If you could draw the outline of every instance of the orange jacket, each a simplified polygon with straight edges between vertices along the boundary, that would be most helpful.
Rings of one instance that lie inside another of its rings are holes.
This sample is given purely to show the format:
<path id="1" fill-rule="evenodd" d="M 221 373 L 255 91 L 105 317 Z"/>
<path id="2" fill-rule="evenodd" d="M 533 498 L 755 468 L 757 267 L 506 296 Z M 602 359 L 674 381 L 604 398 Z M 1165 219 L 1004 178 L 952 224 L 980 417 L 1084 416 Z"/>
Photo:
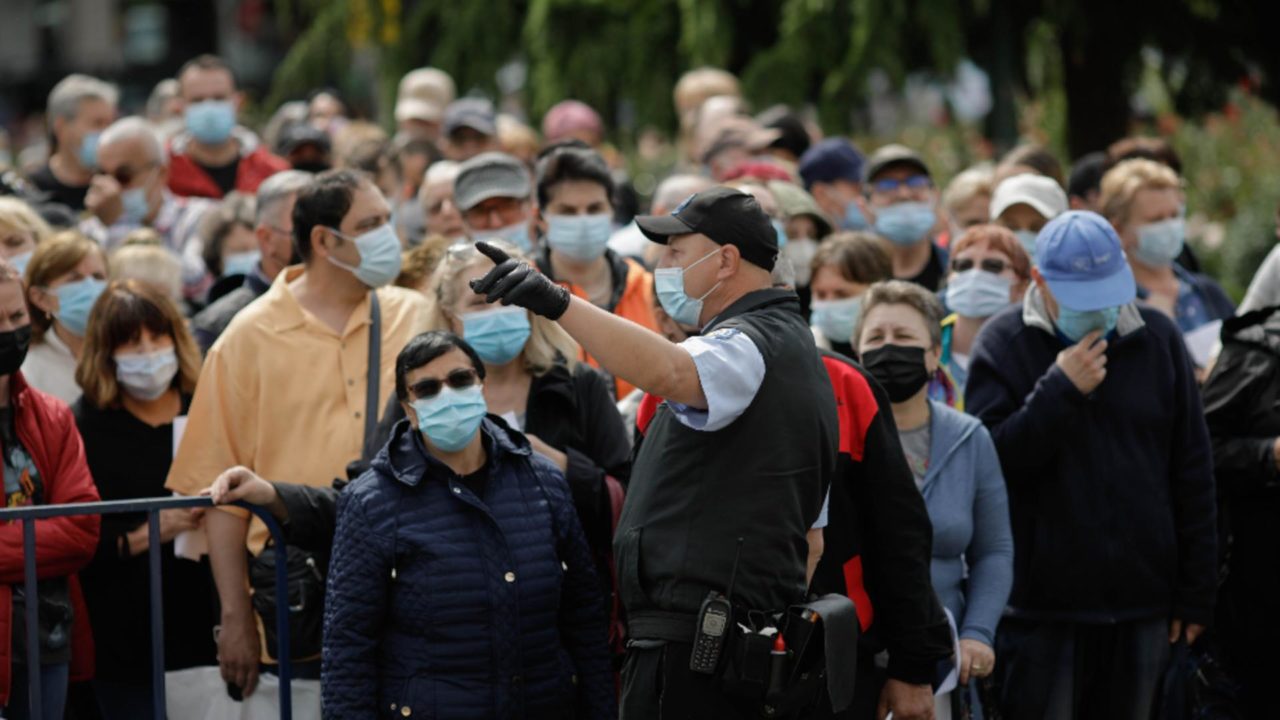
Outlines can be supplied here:
<path id="1" fill-rule="evenodd" d="M 659 330 L 653 311 L 654 305 L 653 282 L 652 275 L 637 262 L 620 256 L 611 250 L 606 250 L 605 258 L 610 264 L 613 288 L 609 304 L 603 308 L 614 314 L 641 325 L 655 332 Z M 548 249 L 544 248 L 537 257 L 539 269 L 550 278 L 556 279 L 551 267 Z M 617 400 L 626 397 L 636 388 L 621 378 L 613 378 Z M 582 287 L 558 281 L 575 295 L 589 300 Z M 579 359 L 595 367 L 601 367 L 594 358 L 582 350 Z"/>

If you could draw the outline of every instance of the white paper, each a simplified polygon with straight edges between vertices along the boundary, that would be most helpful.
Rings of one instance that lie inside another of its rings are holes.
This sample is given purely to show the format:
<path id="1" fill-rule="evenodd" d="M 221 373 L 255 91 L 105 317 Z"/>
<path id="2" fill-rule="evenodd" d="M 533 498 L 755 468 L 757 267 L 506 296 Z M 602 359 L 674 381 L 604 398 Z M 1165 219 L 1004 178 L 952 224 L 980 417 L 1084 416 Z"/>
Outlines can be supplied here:
<path id="1" fill-rule="evenodd" d="M 523 428 L 516 414 L 512 411 L 509 411 L 501 415 L 502 419 L 512 428 L 517 430 L 523 432 Z"/>
<path id="2" fill-rule="evenodd" d="M 197 529 L 182 532 L 174 537 L 174 551 L 176 557 L 199 562 L 203 556 L 208 554 L 208 540 L 203 526 L 204 522 L 202 518 L 200 525 Z M 178 493 L 174 493 L 175 498 L 180 495 Z"/>
<path id="3" fill-rule="evenodd" d="M 935 696 L 940 696 L 950 692 L 958 686 L 959 682 L 959 674 L 958 670 L 961 659 L 961 653 L 959 643 L 958 633 L 954 618 L 950 611 L 944 608 L 950 627 L 953 640 L 954 650 L 955 666 L 943 681 L 935 692 Z"/>
<path id="4" fill-rule="evenodd" d="M 1213 355 L 1215 348 L 1218 344 L 1222 325 L 1222 320 L 1215 320 L 1184 334 L 1184 340 L 1191 358 L 1197 367 L 1206 367 Z"/>

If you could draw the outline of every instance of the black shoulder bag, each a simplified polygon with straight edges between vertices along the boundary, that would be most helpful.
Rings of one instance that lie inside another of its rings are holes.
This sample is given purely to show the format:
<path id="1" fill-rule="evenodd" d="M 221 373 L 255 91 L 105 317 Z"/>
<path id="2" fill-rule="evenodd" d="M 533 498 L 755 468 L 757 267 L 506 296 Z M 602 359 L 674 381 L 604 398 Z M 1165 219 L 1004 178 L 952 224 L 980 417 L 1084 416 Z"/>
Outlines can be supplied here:
<path id="1" fill-rule="evenodd" d="M 287 559 L 290 654 L 293 660 L 310 660 L 320 655 L 322 646 L 325 585 L 328 567 L 328 552 L 321 557 L 290 544 L 286 549 Z M 249 569 L 253 606 L 261 618 L 269 656 L 279 659 L 276 627 L 277 599 L 275 582 L 276 556 L 269 540 L 263 552 L 251 559 Z M 367 379 L 367 393 L 363 439 L 366 452 L 374 437 L 378 419 L 380 390 L 381 320 L 380 306 L 376 292 L 370 292 L 370 320 Z"/>

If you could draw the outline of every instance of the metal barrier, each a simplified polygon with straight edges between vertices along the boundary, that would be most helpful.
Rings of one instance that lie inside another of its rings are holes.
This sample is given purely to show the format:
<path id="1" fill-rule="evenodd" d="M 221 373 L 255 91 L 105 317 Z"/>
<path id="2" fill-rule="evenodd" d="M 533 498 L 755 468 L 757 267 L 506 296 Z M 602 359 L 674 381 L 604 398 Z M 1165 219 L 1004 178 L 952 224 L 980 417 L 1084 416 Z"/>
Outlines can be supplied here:
<path id="1" fill-rule="evenodd" d="M 208 497 L 174 497 L 165 498 L 54 505 L 35 505 L 17 508 L 0 509 L 0 522 L 21 520 L 23 524 L 25 577 L 24 585 L 30 706 L 30 717 L 43 718 L 41 705 L 40 652 L 38 618 L 35 520 L 71 516 L 147 512 L 149 525 L 150 606 L 153 700 L 157 718 L 166 717 L 165 692 L 165 671 L 159 513 L 163 510 L 214 506 Z M 288 602 L 277 602 L 277 622 L 281 720 L 292 720 L 290 681 Z M 244 503 L 235 503 L 261 519 L 273 537 L 276 555 L 276 597 L 281 600 L 288 599 L 287 561 L 285 541 L 280 527 L 266 509 Z"/>

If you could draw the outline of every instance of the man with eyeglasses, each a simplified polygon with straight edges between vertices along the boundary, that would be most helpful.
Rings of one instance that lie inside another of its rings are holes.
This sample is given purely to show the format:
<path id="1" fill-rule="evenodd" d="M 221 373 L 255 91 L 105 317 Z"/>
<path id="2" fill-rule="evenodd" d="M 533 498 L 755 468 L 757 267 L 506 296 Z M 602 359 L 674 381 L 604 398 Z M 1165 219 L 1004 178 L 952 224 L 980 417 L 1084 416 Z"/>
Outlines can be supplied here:
<path id="1" fill-rule="evenodd" d="M 513 156 L 499 152 L 487 152 L 460 164 L 454 184 L 454 203 L 462 215 L 463 227 L 473 240 L 499 239 L 510 243 L 525 253 L 532 253 L 531 227 L 536 216 L 532 198 L 532 182 L 526 166 Z"/>
<path id="2" fill-rule="evenodd" d="M 169 160 L 159 136 L 151 125 L 140 117 L 128 117 L 117 121 L 103 131 L 98 141 L 98 169 L 92 179 L 85 203 L 91 216 L 81 223 L 80 230 L 97 241 L 110 251 L 122 245 L 127 235 L 140 228 L 151 228 L 160 235 L 165 247 L 181 259 L 184 297 L 197 300 L 208 288 L 210 281 L 202 255 L 203 246 L 198 233 L 201 221 L 207 212 L 217 205 L 209 199 L 178 197 L 168 190 Z"/>
<path id="3" fill-rule="evenodd" d="M 915 283 L 935 292 L 941 288 L 947 266 L 947 253 L 932 241 L 935 228 L 939 223 L 937 208 L 937 192 L 927 165 L 918 153 L 902 145 L 891 144 L 881 148 L 871 155 L 866 165 L 864 189 L 867 193 L 867 205 L 872 218 L 875 232 L 890 242 L 894 278 Z"/>
<path id="4" fill-rule="evenodd" d="M 294 170 L 274 174 L 260 185 L 255 198 L 254 232 L 258 243 L 258 260 L 252 271 L 246 274 L 243 284 L 204 308 L 192 319 L 192 329 L 203 352 L 207 352 L 237 314 L 269 289 L 276 276 L 288 266 L 298 264 L 302 261 L 292 244 L 292 213 L 298 191 L 311 182 L 314 176 L 310 173 Z"/>
<path id="5" fill-rule="evenodd" d="M 323 172 L 297 192 L 292 215 L 294 243 L 302 263 L 281 269 L 268 291 L 237 316 L 207 354 L 166 487 L 181 494 L 196 495 L 224 471 L 240 466 L 272 480 L 323 487 L 346 475 L 347 464 L 361 457 L 364 443 L 394 387 L 393 355 L 426 326 L 428 305 L 421 293 L 389 286 L 400 271 L 401 247 L 390 221 L 390 205 L 366 176 L 349 169 Z M 249 696 L 258 682 L 260 653 L 258 622 L 248 591 L 248 552 L 260 552 L 268 536 L 264 527 L 234 508 L 206 515 L 212 568 L 222 608 L 218 653 L 223 678 Z M 295 678 L 318 678 L 318 663 L 294 664 Z M 318 638 L 293 638 L 298 644 Z"/>

